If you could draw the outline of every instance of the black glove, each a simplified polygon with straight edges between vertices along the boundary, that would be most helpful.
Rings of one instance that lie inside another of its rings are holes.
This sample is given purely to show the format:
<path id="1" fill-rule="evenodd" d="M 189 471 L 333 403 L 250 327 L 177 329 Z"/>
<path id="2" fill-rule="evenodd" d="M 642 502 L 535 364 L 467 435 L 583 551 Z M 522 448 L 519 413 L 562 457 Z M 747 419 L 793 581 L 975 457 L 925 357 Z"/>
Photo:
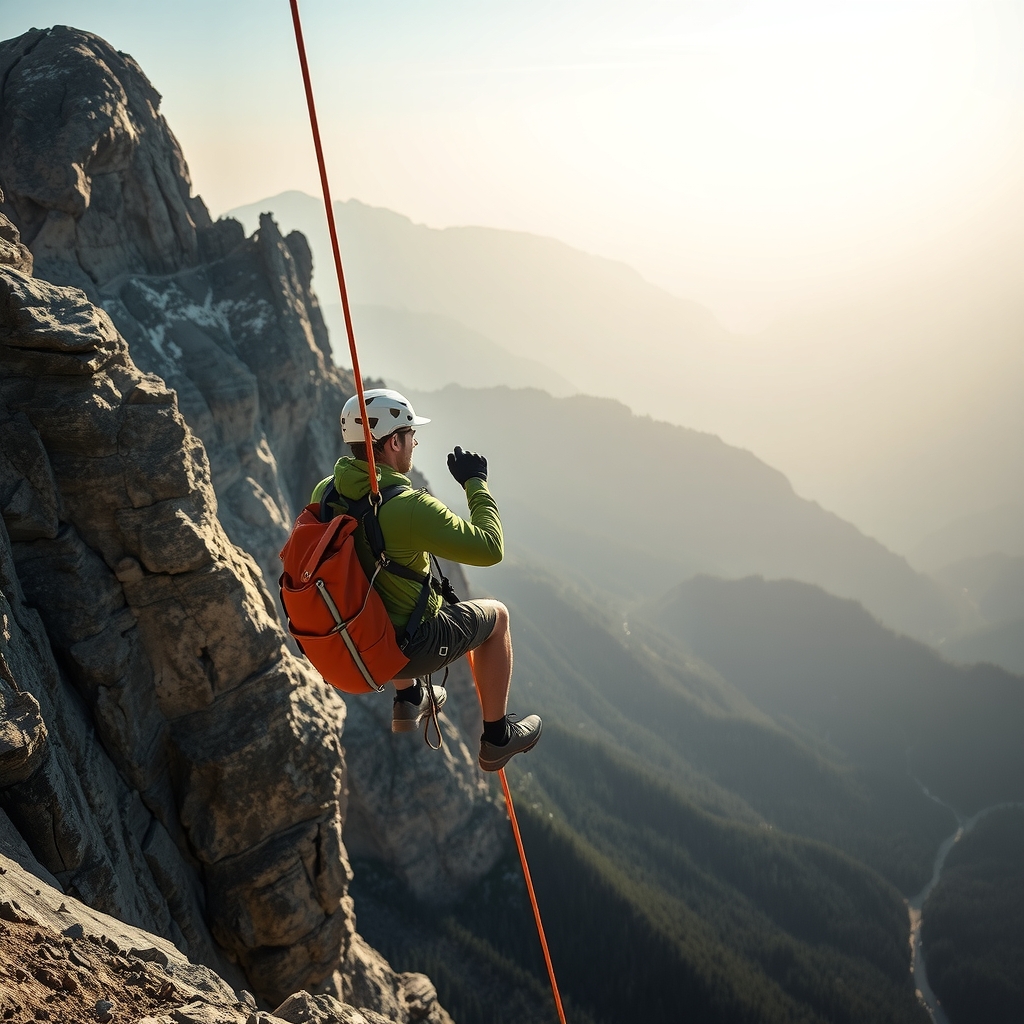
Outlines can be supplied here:
<path id="1" fill-rule="evenodd" d="M 463 487 L 470 478 L 476 477 L 485 481 L 487 477 L 487 458 L 472 452 L 464 451 L 457 445 L 453 452 L 448 455 L 447 462 L 450 473 Z"/>

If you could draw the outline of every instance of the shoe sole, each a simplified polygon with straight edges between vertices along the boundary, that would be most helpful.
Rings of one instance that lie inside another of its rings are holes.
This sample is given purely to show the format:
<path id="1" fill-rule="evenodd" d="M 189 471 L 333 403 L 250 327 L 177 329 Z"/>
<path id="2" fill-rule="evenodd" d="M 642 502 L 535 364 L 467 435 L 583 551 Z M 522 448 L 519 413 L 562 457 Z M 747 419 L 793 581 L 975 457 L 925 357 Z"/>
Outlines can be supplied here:
<path id="1" fill-rule="evenodd" d="M 394 733 L 416 732 L 424 717 L 428 715 L 430 711 L 424 711 L 418 715 L 415 719 L 392 719 L 391 730 Z M 446 699 L 446 695 L 437 704 L 439 712 L 443 707 Z"/>
<path id="2" fill-rule="evenodd" d="M 485 762 L 482 758 L 478 758 L 478 763 L 481 769 L 486 772 L 497 772 L 502 768 L 516 755 L 530 752 L 537 744 L 541 736 L 543 726 L 542 724 L 533 740 L 528 746 L 518 749 L 507 754 L 496 760 Z"/>
<path id="3" fill-rule="evenodd" d="M 391 731 L 394 733 L 400 733 L 413 732 L 417 731 L 419 725 L 423 717 L 422 715 L 414 720 L 392 720 Z"/>

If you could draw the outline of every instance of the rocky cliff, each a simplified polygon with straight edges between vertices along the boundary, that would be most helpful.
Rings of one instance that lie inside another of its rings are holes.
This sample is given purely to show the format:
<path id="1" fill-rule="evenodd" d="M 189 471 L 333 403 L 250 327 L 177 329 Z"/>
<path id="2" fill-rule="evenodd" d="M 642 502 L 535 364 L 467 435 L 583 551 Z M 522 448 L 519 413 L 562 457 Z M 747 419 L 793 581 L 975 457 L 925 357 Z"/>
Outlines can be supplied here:
<path id="1" fill-rule="evenodd" d="M 283 238 L 268 216 L 250 239 L 235 221 L 214 222 L 191 189 L 182 153 L 159 111 L 159 97 L 133 60 L 87 32 L 57 27 L 0 44 L 0 287 L 0 463 L 2 634 L 0 669 L 0 803 L 10 837 L 25 840 L 37 867 L 87 904 L 166 937 L 195 958 L 251 985 L 272 1003 L 301 988 L 326 989 L 396 1020 L 410 1019 L 405 982 L 359 939 L 347 890 L 349 867 L 340 831 L 359 852 L 382 858 L 425 899 L 448 900 L 494 865 L 505 837 L 500 814 L 454 719 L 447 720 L 449 747 L 440 758 L 413 740 L 391 743 L 386 699 L 354 701 L 345 731 L 349 773 L 340 746 L 346 706 L 288 646 L 273 594 L 278 552 L 294 513 L 337 457 L 339 409 L 352 390 L 351 376 L 334 366 L 311 280 L 312 262 L 302 235 Z M 472 730 L 479 718 L 465 670 L 454 675 L 454 701 Z M 444 1017 L 436 1002 L 415 1012 Z"/>

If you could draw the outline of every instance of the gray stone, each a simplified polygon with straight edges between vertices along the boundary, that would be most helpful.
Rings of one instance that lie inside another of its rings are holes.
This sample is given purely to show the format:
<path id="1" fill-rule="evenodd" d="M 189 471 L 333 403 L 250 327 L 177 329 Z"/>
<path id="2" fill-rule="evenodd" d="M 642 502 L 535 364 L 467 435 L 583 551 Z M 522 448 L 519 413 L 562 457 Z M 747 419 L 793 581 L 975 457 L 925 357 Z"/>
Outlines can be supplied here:
<path id="1" fill-rule="evenodd" d="M 101 369 L 127 348 L 105 312 L 89 303 L 84 292 L 71 288 L 59 288 L 0 266 L 0 346 L 9 374 L 31 376 L 43 374 L 89 376 Z"/>
<path id="2" fill-rule="evenodd" d="M 6 787 L 26 781 L 40 766 L 43 760 L 48 733 L 42 718 L 38 701 L 28 692 L 11 692 L 6 685 L 0 683 L 0 788 Z"/>
<path id="3" fill-rule="evenodd" d="M 13 542 L 56 537 L 61 509 L 60 499 L 48 457 L 39 434 L 24 414 L 17 414 L 0 424 L 0 509 Z"/>
<path id="4" fill-rule="evenodd" d="M 286 828 L 317 818 L 336 800 L 341 787 L 342 765 L 340 738 L 326 729 L 337 716 L 322 700 L 322 684 L 311 684 L 296 660 L 289 657 L 204 709 L 174 721 L 171 739 L 183 766 L 179 775 L 181 819 L 197 857 L 208 865 L 243 852 Z M 232 800 L 228 794 L 252 792 L 258 779 L 259 800 Z"/>
<path id="5" fill-rule="evenodd" d="M 0 47 L 0 74 L 6 82 L 0 109 L 0 136 L 6 141 L 0 153 L 0 176 L 8 193 L 4 210 L 18 226 L 36 258 L 36 273 L 53 280 L 100 284 L 121 273 L 170 273 L 195 263 L 200 253 L 197 232 L 211 225 L 203 202 L 193 198 L 181 150 L 158 110 L 161 99 L 133 60 L 94 35 L 63 26 L 11 39 Z"/>
<path id="6" fill-rule="evenodd" d="M 118 510 L 115 516 L 126 550 L 131 551 L 149 572 L 159 574 L 173 574 L 193 572 L 213 563 L 213 553 L 208 545 L 213 519 L 210 509 L 189 496 L 157 502 L 143 508 L 136 507 Z"/>
<path id="7" fill-rule="evenodd" d="M 368 1024 L 366 1016 L 354 1007 L 350 1006 L 327 994 L 314 995 L 306 991 L 300 991 L 289 996 L 274 1012 L 275 1017 L 293 1024 Z"/>
<path id="8" fill-rule="evenodd" d="M 58 880 L 39 863 L 26 842 L 2 809 L 0 809 L 0 855 L 14 861 L 26 871 L 40 879 L 59 892 L 63 890 Z"/>
<path id="9" fill-rule="evenodd" d="M 7 217 L 0 214 L 0 265 L 8 266 L 31 277 L 33 266 L 33 258 L 29 249 L 21 242 L 20 233 Z M 0 205 L 4 200 L 4 194 L 0 189 Z"/>
<path id="10" fill-rule="evenodd" d="M 231 931 L 220 930 L 217 937 L 244 962 L 260 946 L 289 946 L 317 930 L 326 916 L 338 910 L 351 876 L 346 854 L 341 842 L 340 819 L 332 816 L 301 824 L 280 834 L 259 847 L 208 866 L 205 873 L 211 893 L 211 909 L 219 921 L 232 923 Z"/>

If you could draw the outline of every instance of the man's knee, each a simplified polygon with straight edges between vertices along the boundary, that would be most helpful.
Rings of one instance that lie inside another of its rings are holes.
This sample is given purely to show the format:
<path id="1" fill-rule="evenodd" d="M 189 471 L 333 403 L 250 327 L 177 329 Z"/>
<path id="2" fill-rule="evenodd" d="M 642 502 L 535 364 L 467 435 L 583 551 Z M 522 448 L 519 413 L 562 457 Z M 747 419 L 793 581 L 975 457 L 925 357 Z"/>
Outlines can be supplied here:
<path id="1" fill-rule="evenodd" d="M 494 610 L 495 618 L 495 623 L 491 633 L 488 639 L 505 635 L 509 630 L 509 615 L 507 607 L 502 603 L 496 600 L 491 599 L 487 599 L 484 603 Z"/>

